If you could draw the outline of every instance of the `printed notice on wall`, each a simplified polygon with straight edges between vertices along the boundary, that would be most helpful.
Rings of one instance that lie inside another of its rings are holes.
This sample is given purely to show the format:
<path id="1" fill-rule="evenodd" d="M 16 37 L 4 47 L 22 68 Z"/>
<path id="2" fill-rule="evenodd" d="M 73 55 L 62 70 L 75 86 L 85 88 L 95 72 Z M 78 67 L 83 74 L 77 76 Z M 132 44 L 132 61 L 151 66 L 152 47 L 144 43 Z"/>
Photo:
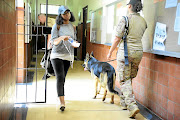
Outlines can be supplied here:
<path id="1" fill-rule="evenodd" d="M 95 42 L 96 40 L 96 31 L 92 31 L 91 34 L 90 38 L 91 42 Z"/>
<path id="2" fill-rule="evenodd" d="M 180 32 L 180 3 L 178 3 L 176 14 L 175 23 L 174 27 L 174 31 L 179 32 Z"/>
<path id="3" fill-rule="evenodd" d="M 166 4 L 165 8 L 176 7 L 177 6 L 178 0 L 166 0 Z"/>
<path id="4" fill-rule="evenodd" d="M 166 24 L 163 24 L 158 22 L 157 21 L 154 35 L 153 48 L 155 50 L 163 50 L 164 52 L 165 48 L 164 41 L 165 41 L 167 37 L 166 30 Z"/>

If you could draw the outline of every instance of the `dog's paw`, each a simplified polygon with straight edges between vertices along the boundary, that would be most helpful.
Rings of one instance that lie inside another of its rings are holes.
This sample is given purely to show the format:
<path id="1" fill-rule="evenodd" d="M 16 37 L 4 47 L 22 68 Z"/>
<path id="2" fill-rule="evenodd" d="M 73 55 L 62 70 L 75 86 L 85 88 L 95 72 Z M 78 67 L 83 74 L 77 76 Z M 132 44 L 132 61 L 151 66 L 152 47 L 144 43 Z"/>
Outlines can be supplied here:
<path id="1" fill-rule="evenodd" d="M 105 101 L 105 98 L 103 98 L 102 101 Z"/>
<path id="2" fill-rule="evenodd" d="M 114 101 L 110 101 L 111 104 L 114 104 Z"/>
<path id="3" fill-rule="evenodd" d="M 94 96 L 93 99 L 96 99 L 96 96 Z"/>

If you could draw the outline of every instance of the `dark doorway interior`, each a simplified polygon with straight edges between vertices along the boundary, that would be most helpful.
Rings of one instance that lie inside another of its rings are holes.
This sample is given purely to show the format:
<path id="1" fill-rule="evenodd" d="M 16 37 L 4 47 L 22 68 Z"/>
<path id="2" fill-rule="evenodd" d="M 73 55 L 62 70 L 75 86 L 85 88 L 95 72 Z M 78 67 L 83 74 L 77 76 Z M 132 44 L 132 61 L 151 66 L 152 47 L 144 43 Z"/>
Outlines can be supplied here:
<path id="1" fill-rule="evenodd" d="M 82 48 L 82 58 L 84 61 L 86 54 L 86 44 L 87 30 L 87 22 L 86 24 L 87 20 L 88 6 L 87 6 L 83 8 L 83 35 Z"/>

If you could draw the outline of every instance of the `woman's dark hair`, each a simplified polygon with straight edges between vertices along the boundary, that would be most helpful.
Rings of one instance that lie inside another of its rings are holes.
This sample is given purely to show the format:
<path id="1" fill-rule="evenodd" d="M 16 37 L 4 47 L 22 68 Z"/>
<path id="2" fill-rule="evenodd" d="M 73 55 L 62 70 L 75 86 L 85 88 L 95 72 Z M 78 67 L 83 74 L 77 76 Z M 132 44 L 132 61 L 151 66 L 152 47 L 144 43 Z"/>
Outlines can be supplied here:
<path id="1" fill-rule="evenodd" d="M 138 13 L 136 12 L 140 12 L 142 10 L 143 6 L 141 2 L 142 1 L 138 1 L 136 4 L 132 5 L 132 11 Z"/>
<path id="2" fill-rule="evenodd" d="M 56 24 L 58 25 L 62 25 L 63 24 L 63 20 L 64 20 L 62 16 L 61 15 L 61 14 L 57 16 L 56 19 Z M 68 21 L 73 22 L 75 21 L 75 18 L 72 12 L 70 12 L 71 16 L 70 20 Z"/>

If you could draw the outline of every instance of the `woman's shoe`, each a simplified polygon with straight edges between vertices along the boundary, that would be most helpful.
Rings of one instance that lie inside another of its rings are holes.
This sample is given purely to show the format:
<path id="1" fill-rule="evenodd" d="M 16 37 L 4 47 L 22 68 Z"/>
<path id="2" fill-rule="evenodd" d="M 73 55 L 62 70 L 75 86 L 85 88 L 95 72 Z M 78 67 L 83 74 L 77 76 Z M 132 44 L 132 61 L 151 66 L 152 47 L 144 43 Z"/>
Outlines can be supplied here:
<path id="1" fill-rule="evenodd" d="M 60 109 L 62 112 L 65 110 L 65 106 L 61 106 Z"/>

